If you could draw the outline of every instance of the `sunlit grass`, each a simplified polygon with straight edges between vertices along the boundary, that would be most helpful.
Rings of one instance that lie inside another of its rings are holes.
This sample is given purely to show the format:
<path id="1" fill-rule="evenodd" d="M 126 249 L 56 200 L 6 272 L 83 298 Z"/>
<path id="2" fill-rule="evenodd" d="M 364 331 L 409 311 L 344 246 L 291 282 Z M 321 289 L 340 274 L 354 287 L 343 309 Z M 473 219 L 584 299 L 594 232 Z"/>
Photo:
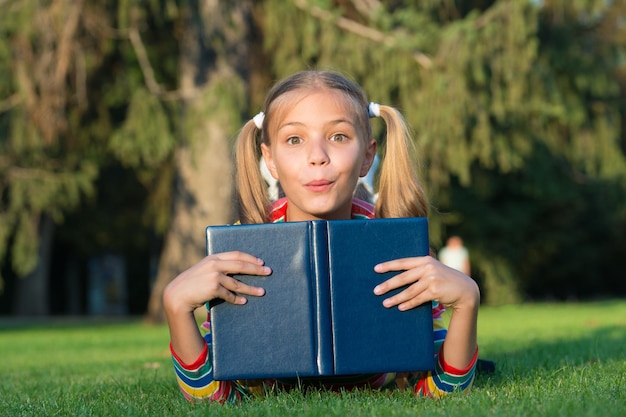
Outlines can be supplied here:
<path id="1" fill-rule="evenodd" d="M 187 403 L 179 393 L 174 377 L 168 349 L 168 334 L 166 326 L 147 326 L 139 321 L 120 323 L 50 321 L 25 325 L 5 320 L 0 322 L 0 416 L 92 415 L 97 416 L 247 415 L 260 416 L 450 416 L 454 415 L 473 416 L 626 416 L 626 300 L 593 303 L 537 304 L 482 308 L 479 319 L 480 357 L 496 361 L 497 373 L 478 375 L 471 395 L 453 395 L 442 400 L 416 399 L 410 393 L 394 391 L 376 392 L 364 390 L 334 394 L 324 391 L 277 393 L 254 399 L 237 406 Z"/>

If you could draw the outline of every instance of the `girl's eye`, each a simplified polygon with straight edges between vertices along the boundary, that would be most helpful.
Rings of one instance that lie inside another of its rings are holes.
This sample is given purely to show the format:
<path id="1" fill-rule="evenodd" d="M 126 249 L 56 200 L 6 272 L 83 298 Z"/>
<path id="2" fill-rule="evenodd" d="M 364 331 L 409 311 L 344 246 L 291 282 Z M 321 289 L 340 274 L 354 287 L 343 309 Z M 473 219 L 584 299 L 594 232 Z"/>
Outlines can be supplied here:
<path id="1" fill-rule="evenodd" d="M 347 140 L 348 139 L 346 135 L 342 134 L 335 134 L 331 136 L 330 140 L 336 142 L 343 142 Z"/>
<path id="2" fill-rule="evenodd" d="M 301 137 L 293 136 L 288 138 L 287 139 L 287 144 L 293 145 L 300 144 L 302 141 Z"/>

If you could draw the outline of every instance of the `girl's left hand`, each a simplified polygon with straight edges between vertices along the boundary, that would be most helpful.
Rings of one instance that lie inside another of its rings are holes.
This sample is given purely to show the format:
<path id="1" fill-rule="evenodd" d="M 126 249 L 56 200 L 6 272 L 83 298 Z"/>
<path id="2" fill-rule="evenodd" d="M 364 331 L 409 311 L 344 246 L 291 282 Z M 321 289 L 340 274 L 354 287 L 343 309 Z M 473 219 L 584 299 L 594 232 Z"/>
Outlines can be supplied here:
<path id="1" fill-rule="evenodd" d="M 475 309 L 479 302 L 480 296 L 478 287 L 475 281 L 461 272 L 447 266 L 430 256 L 406 258 L 389 261 L 376 265 L 373 269 L 378 273 L 383 273 L 391 271 L 405 271 L 374 287 L 375 295 L 383 295 L 392 290 L 408 285 L 406 289 L 395 295 L 384 300 L 383 305 L 388 308 L 396 306 L 403 311 L 413 308 L 430 301 L 437 301 L 445 306 L 457 310 L 465 307 Z"/>

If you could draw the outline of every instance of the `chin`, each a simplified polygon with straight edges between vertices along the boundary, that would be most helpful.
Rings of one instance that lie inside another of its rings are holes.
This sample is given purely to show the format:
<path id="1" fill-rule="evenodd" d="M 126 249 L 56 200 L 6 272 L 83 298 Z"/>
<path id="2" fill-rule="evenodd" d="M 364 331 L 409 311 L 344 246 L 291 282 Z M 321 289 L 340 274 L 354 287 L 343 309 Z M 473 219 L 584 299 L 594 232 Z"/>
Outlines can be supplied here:
<path id="1" fill-rule="evenodd" d="M 320 220 L 333 220 L 350 219 L 350 212 L 348 209 L 346 216 L 341 214 L 345 211 L 339 210 L 327 210 L 321 211 L 311 211 L 311 215 Z"/>
<path id="2" fill-rule="evenodd" d="M 311 198 L 304 207 L 307 213 L 313 218 L 323 220 L 328 220 L 349 219 L 351 211 L 351 199 L 345 202 L 338 203 L 335 199 L 330 199 L 320 196 Z"/>

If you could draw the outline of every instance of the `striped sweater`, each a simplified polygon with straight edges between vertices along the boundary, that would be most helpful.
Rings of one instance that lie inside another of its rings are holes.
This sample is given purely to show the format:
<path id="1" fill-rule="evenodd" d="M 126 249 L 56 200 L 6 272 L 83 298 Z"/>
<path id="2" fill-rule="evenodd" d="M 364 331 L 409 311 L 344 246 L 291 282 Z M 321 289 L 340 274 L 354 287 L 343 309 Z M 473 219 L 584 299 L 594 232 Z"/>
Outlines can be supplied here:
<path id="1" fill-rule="evenodd" d="M 478 351 L 476 352 L 469 366 L 465 369 L 456 369 L 447 364 L 443 355 L 443 343 L 447 333 L 442 316 L 444 307 L 433 301 L 433 309 L 435 367 L 434 371 L 400 374 L 390 373 L 312 378 L 233 381 L 217 381 L 213 379 L 211 353 L 210 314 L 200 328 L 205 340 L 204 350 L 194 363 L 189 364 L 183 363 L 170 346 L 173 362 L 178 384 L 184 396 L 190 401 L 209 400 L 224 402 L 237 402 L 250 395 L 261 394 L 267 390 L 277 388 L 288 390 L 296 387 L 319 386 L 332 390 L 366 387 L 377 389 L 392 387 L 404 389 L 412 389 L 417 396 L 440 397 L 452 391 L 469 391 L 474 378 Z M 354 199 L 352 207 L 352 219 L 374 218 L 373 206 L 366 202 Z M 285 222 L 287 202 L 284 198 L 274 203 L 270 218 L 272 222 Z"/>

